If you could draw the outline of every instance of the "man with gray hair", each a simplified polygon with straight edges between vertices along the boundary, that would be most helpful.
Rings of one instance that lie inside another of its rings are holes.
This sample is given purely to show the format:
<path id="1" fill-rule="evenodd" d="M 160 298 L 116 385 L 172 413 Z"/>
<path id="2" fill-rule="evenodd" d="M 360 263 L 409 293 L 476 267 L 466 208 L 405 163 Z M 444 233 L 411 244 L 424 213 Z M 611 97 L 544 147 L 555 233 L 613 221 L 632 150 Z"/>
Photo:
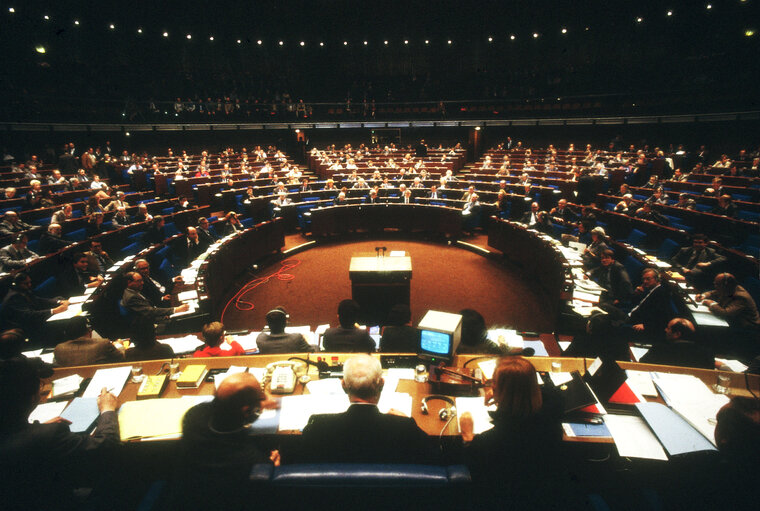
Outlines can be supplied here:
<path id="1" fill-rule="evenodd" d="M 436 461 L 430 440 L 413 419 L 396 413 L 382 414 L 377 407 L 384 384 L 380 360 L 367 355 L 359 355 L 347 359 L 344 364 L 342 385 L 349 398 L 350 406 L 344 413 L 312 415 L 303 431 L 300 448 L 290 456 L 285 452 L 283 459 L 288 462 L 389 463 L 432 463 Z"/>

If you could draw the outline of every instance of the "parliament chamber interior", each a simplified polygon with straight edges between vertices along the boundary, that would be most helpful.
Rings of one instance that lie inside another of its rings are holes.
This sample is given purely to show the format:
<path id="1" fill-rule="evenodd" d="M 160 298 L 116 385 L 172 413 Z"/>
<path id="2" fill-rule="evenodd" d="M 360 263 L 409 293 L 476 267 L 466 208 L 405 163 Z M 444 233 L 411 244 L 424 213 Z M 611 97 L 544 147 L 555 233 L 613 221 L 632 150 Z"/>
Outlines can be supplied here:
<path id="1" fill-rule="evenodd" d="M 137 6 L 74 2 L 4 2 L 0 8 L 5 66 L 0 88 L 0 494 L 3 509 L 250 509 L 269 505 L 360 506 L 365 509 L 568 509 L 591 510 L 756 509 L 756 466 L 760 449 L 760 113 L 756 0 L 641 2 L 425 2 L 272 1 L 166 2 Z"/>

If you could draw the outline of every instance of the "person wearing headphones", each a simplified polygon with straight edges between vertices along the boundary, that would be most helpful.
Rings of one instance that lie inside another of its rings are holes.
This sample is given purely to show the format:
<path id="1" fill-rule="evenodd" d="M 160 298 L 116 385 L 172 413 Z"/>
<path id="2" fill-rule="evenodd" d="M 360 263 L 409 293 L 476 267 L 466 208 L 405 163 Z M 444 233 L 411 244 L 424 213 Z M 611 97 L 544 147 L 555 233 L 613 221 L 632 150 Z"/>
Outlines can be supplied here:
<path id="1" fill-rule="evenodd" d="M 313 352 L 314 348 L 306 340 L 301 333 L 285 333 L 285 329 L 289 316 L 283 307 L 277 307 L 267 313 L 266 318 L 269 331 L 260 333 L 256 340 L 260 354 L 273 354 L 294 353 Z"/>
<path id="2" fill-rule="evenodd" d="M 707 292 L 702 295 L 697 295 L 697 301 L 701 301 L 714 314 L 725 319 L 731 327 L 752 330 L 760 328 L 760 317 L 756 304 L 751 296 L 743 287 L 739 285 L 735 277 L 729 273 L 721 273 L 715 277 L 714 282 L 715 289 Z"/>
<path id="3" fill-rule="evenodd" d="M 350 402 L 349 408 L 344 413 L 312 415 L 304 429 L 299 444 L 294 445 L 291 452 L 282 452 L 283 463 L 303 462 L 334 463 L 429 463 L 436 459 L 430 438 L 416 423 L 414 419 L 395 413 L 381 413 L 377 406 L 384 384 L 380 360 L 367 355 L 357 355 L 349 358 L 344 362 L 342 386 Z"/>
<path id="4" fill-rule="evenodd" d="M 492 378 L 493 386 L 485 395 L 486 403 L 493 402 L 497 408 L 491 413 L 493 428 L 475 435 L 473 418 L 468 411 L 460 416 L 461 437 L 464 445 L 464 460 L 470 470 L 474 487 L 473 496 L 481 500 L 475 508 L 485 508 L 489 504 L 497 504 L 496 509 L 508 501 L 519 510 L 529 504 L 530 508 L 542 509 L 563 507 L 572 508 L 562 491 L 562 400 L 557 388 L 546 385 L 539 388 L 535 367 L 527 359 L 520 357 L 505 357 L 499 361 Z"/>

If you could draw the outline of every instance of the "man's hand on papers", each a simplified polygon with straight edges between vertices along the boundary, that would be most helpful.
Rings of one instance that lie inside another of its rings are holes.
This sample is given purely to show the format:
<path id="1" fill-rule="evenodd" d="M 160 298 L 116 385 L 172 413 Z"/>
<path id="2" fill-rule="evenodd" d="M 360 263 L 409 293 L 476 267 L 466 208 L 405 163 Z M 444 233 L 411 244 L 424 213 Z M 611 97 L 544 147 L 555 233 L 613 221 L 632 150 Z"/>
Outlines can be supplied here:
<path id="1" fill-rule="evenodd" d="M 58 314 L 67 310 L 68 308 L 68 301 L 64 301 L 57 307 L 52 309 L 52 311 L 53 315 Z"/>
<path id="2" fill-rule="evenodd" d="M 632 327 L 634 331 L 640 332 L 644 331 L 644 325 L 642 324 L 636 324 L 632 326 Z"/>
<path id="3" fill-rule="evenodd" d="M 110 392 L 104 387 L 102 389 L 100 394 L 97 398 L 97 402 L 98 408 L 101 413 L 109 411 L 115 411 L 119 408 L 118 400 L 115 395 Z"/>
<path id="4" fill-rule="evenodd" d="M 174 312 L 176 313 L 185 312 L 189 310 L 189 304 L 187 303 L 183 303 L 183 304 L 174 308 Z"/>

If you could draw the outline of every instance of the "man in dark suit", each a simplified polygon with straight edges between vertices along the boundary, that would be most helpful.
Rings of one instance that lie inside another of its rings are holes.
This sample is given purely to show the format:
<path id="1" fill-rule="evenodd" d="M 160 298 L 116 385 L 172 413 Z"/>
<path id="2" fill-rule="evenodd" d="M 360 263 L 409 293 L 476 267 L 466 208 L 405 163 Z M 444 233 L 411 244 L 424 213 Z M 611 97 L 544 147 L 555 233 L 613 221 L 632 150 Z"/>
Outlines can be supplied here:
<path id="1" fill-rule="evenodd" d="M 32 280 L 26 273 L 19 273 L 14 276 L 12 287 L 4 299 L 0 308 L 0 319 L 6 328 L 21 328 L 30 340 L 42 343 L 53 344 L 62 340 L 59 336 L 60 332 L 45 320 L 52 316 L 68 309 L 68 301 L 64 300 L 43 298 L 36 295 L 32 292 Z"/>
<path id="2" fill-rule="evenodd" d="M 137 272 L 130 272 L 126 274 L 127 282 L 127 287 L 124 292 L 121 301 L 123 307 L 136 317 L 142 317 L 149 318 L 154 321 L 158 321 L 174 313 L 187 311 L 190 307 L 186 303 L 176 307 L 155 307 L 141 292 L 143 289 L 143 278 L 141 274 Z"/>
<path id="3" fill-rule="evenodd" d="M 588 276 L 597 283 L 607 291 L 602 296 L 602 302 L 611 304 L 617 307 L 623 307 L 628 304 L 633 293 L 633 288 L 625 267 L 614 259 L 614 251 L 610 249 L 605 249 L 602 254 L 600 266 L 592 270 Z"/>
<path id="4" fill-rule="evenodd" d="M 93 276 L 88 272 L 89 262 L 88 256 L 83 253 L 78 253 L 73 255 L 71 266 L 59 277 L 59 287 L 62 293 L 65 297 L 80 296 L 85 293 L 86 288 L 98 286 L 103 280 L 101 275 Z"/>
<path id="5" fill-rule="evenodd" d="M 113 264 L 113 261 L 107 252 L 103 249 L 101 241 L 97 240 L 93 240 L 90 245 L 90 251 L 84 253 L 88 258 L 88 271 L 93 275 L 99 275 L 104 276 L 108 270 Z"/>
<path id="6" fill-rule="evenodd" d="M 304 462 L 372 463 L 429 463 L 435 461 L 429 437 L 419 428 L 414 420 L 396 413 L 382 414 L 377 407 L 384 383 L 380 361 L 368 355 L 359 355 L 345 360 L 342 384 L 351 404 L 346 412 L 337 414 L 326 414 L 312 415 L 303 431 L 300 448 L 293 453 L 293 461 Z M 288 462 L 292 461 L 286 453 L 282 458 Z"/>
<path id="7" fill-rule="evenodd" d="M 671 260 L 671 264 L 686 277 L 687 281 L 696 287 L 701 290 L 708 288 L 711 284 L 714 276 L 726 260 L 724 256 L 720 255 L 716 250 L 707 246 L 708 242 L 707 236 L 703 234 L 695 234 L 692 238 L 692 246 L 681 248 Z"/>
<path id="8" fill-rule="evenodd" d="M 578 215 L 567 206 L 567 200 L 563 198 L 558 201 L 557 207 L 553 208 L 549 213 L 554 222 L 564 225 L 571 224 L 578 220 Z"/>
<path id="9" fill-rule="evenodd" d="M 641 363 L 672 365 L 708 369 L 715 369 L 715 362 L 714 355 L 707 347 L 701 346 L 691 341 L 695 333 L 695 328 L 689 320 L 682 318 L 673 318 L 665 328 L 666 343 L 654 345 L 640 360 Z"/>
<path id="10" fill-rule="evenodd" d="M 660 275 L 658 271 L 652 268 L 646 268 L 642 273 L 642 285 L 636 288 L 634 294 L 639 301 L 630 312 L 628 321 L 636 335 L 643 337 L 651 341 L 657 341 L 662 340 L 664 330 L 668 323 L 673 317 L 670 301 L 670 293 L 666 286 L 660 282 Z"/>
<path id="11" fill-rule="evenodd" d="M 348 299 L 340 302 L 338 309 L 338 314 L 340 327 L 327 329 L 323 336 L 323 346 L 325 351 L 338 352 L 363 352 L 367 353 L 375 351 L 375 342 L 366 331 L 356 327 L 356 323 L 359 313 L 359 304 L 353 300 Z"/>
<path id="12" fill-rule="evenodd" d="M 272 354 L 311 352 L 315 350 L 300 333 L 286 333 L 285 330 L 288 318 L 287 312 L 281 306 L 267 312 L 266 319 L 269 328 L 269 332 L 264 331 L 257 337 L 256 341 L 260 354 Z"/>
<path id="13" fill-rule="evenodd" d="M 204 217 L 200 217 L 198 221 L 198 225 L 197 230 L 200 242 L 202 246 L 206 249 L 212 244 L 216 242 L 220 238 L 211 230 L 209 220 Z"/>
<path id="14" fill-rule="evenodd" d="M 49 224 L 49 226 L 47 231 L 41 235 L 38 248 L 41 254 L 47 255 L 57 251 L 71 244 L 71 243 L 65 240 L 61 236 L 62 227 L 56 223 Z"/>
<path id="15" fill-rule="evenodd" d="M 41 424 L 36 421 L 30 424 L 28 416 L 40 401 L 40 376 L 37 368 L 29 359 L 13 359 L 2 363 L 0 370 L 0 429 L 0 493 L 6 498 L 3 505 L 9 509 L 74 509 L 80 506 L 72 494 L 73 489 L 85 485 L 92 488 L 114 476 L 106 467 L 113 466 L 115 460 L 111 455 L 119 444 L 119 430 L 116 412 L 118 405 L 117 397 L 103 389 L 97 399 L 97 406 L 100 413 L 93 434 L 77 434 L 70 431 L 67 423 L 59 418 Z M 39 475 L 44 473 L 45 481 L 44 489 L 39 486 Z"/>
<path id="16" fill-rule="evenodd" d="M 167 286 L 153 278 L 150 271 L 150 265 L 146 259 L 137 259 L 134 264 L 135 271 L 141 275 L 144 283 L 141 293 L 146 298 L 155 306 L 160 307 L 163 302 L 169 303 L 171 292 L 171 284 Z"/>
<path id="17" fill-rule="evenodd" d="M 200 243 L 199 235 L 197 229 L 191 226 L 187 227 L 187 234 L 185 239 L 178 240 L 177 251 L 177 261 L 185 268 L 189 267 L 194 260 L 205 251 L 205 247 Z"/>

